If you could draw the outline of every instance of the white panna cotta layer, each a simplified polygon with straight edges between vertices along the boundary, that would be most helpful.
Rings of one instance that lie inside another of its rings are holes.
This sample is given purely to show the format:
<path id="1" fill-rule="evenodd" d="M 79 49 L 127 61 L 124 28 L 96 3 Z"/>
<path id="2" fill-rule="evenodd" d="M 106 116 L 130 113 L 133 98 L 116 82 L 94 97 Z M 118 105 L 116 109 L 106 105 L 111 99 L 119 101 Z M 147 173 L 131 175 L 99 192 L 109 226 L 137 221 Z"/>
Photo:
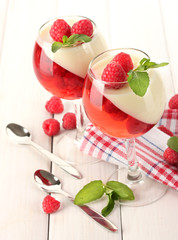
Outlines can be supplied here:
<path id="1" fill-rule="evenodd" d="M 94 29 L 94 34 L 91 41 L 90 42 L 81 44 L 77 46 L 61 48 L 57 52 L 53 53 L 51 50 L 52 43 L 54 42 L 50 35 L 49 31 L 54 21 L 50 21 L 41 27 L 37 41 L 37 42 L 41 47 L 49 58 L 56 63 L 67 70 L 83 78 L 85 77 L 87 72 L 88 66 L 90 62 L 95 56 L 104 51 L 108 49 L 107 45 L 98 29 Z M 79 20 L 76 19 L 65 20 L 71 26 L 77 21 Z"/>

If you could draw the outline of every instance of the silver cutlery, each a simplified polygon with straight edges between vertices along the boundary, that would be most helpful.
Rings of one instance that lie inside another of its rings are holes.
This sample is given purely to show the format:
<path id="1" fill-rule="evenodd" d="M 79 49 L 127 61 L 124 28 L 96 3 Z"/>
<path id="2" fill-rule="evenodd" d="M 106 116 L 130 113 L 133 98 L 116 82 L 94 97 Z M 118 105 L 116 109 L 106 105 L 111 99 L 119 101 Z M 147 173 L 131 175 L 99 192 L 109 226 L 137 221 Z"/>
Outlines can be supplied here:
<path id="1" fill-rule="evenodd" d="M 10 138 L 12 140 L 19 144 L 23 144 L 30 145 L 37 149 L 37 150 L 43 154 L 50 160 L 56 164 L 62 169 L 74 177 L 81 179 L 82 177 L 81 173 L 75 168 L 65 161 L 52 153 L 46 150 L 31 140 L 31 135 L 29 131 L 20 125 L 13 123 L 11 123 L 6 126 L 6 132 L 7 134 Z"/>
<path id="2" fill-rule="evenodd" d="M 63 191 L 61 187 L 61 183 L 59 179 L 51 173 L 47 171 L 43 170 L 37 170 L 34 174 L 34 178 L 36 183 L 40 189 L 48 193 L 56 193 L 61 194 L 68 198 L 70 201 L 74 202 L 74 198 L 66 192 Z M 81 209 L 93 219 L 104 227 L 113 232 L 115 232 L 119 229 L 117 227 L 106 218 L 89 207 L 90 206 L 84 205 L 80 206 L 76 205 L 74 205 L 80 207 Z"/>

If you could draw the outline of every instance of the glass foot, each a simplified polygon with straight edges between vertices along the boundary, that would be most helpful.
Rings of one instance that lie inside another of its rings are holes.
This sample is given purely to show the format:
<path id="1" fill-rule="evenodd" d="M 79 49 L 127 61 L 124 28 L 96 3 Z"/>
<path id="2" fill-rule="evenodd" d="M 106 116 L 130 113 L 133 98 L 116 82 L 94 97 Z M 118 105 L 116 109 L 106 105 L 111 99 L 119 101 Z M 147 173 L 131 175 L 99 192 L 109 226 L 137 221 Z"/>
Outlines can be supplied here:
<path id="1" fill-rule="evenodd" d="M 121 182 L 125 184 L 130 188 L 131 188 L 134 194 L 135 198 L 135 200 L 131 201 L 119 201 L 119 204 L 127 206 L 136 207 L 147 205 L 152 203 L 160 199 L 166 192 L 168 188 L 168 186 L 162 184 L 146 176 L 142 173 L 141 172 L 141 177 L 136 181 L 129 181 L 127 177 L 128 171 L 129 170 L 125 168 L 121 168 L 116 171 L 109 177 L 108 181 L 114 180 L 117 181 Z"/>
<path id="2" fill-rule="evenodd" d="M 76 131 L 69 131 L 69 133 L 65 133 L 65 135 L 61 136 L 57 144 L 57 155 L 58 155 L 63 159 L 64 159 L 69 163 L 75 166 L 80 166 L 92 164 L 95 164 L 102 160 L 100 160 L 96 158 L 93 158 L 87 155 L 80 151 L 80 141 L 76 140 Z"/>

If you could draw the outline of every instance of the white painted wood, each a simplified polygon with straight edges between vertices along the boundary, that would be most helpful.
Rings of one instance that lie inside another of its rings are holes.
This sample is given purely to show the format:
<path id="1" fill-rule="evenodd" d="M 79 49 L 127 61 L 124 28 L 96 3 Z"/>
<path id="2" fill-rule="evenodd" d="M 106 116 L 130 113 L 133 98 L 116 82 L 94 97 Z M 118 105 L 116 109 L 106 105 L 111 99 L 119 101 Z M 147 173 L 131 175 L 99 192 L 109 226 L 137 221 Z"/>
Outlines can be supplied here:
<path id="1" fill-rule="evenodd" d="M 157 240 L 177 240 L 177 233 L 178 211 L 177 202 L 178 192 L 172 189 L 159 201 L 147 206 L 137 208 L 121 207 L 121 213 L 118 207 L 108 218 L 119 227 L 119 233 L 110 233 L 94 222 L 79 209 L 63 197 L 59 195 L 55 197 L 61 201 L 61 209 L 56 213 L 50 215 L 49 236 L 48 235 L 48 216 L 41 211 L 41 203 L 45 195 L 36 188 L 33 179 L 34 170 L 41 168 L 49 170 L 50 164 L 47 159 L 34 150 L 27 146 L 19 146 L 11 142 L 6 136 L 5 127 L 9 122 L 16 122 L 28 128 L 33 136 L 33 140 L 48 150 L 51 150 L 51 139 L 44 134 L 41 126 L 43 121 L 51 116 L 46 112 L 44 105 L 51 95 L 40 86 L 33 72 L 32 63 L 32 55 L 34 43 L 38 29 L 43 23 L 55 17 L 72 14 L 83 15 L 93 19 L 109 41 L 112 48 L 121 47 L 134 47 L 146 51 L 154 61 L 170 61 L 170 66 L 164 70 L 163 77 L 167 87 L 167 99 L 178 91 L 177 70 L 177 42 L 178 36 L 176 30 L 178 4 L 176 0 L 167 1 L 163 0 L 151 0 L 145 4 L 140 0 L 133 1 L 129 0 L 122 1 L 112 0 L 85 1 L 79 0 L 74 1 L 46 0 L 11 0 L 7 1 L 1 0 L 0 17 L 0 58 L 0 144 L 0 188 L 1 192 L 0 209 L 1 214 L 0 223 L 0 239 L 10 240 L 14 239 L 45 240 L 69 239 L 76 240 L 110 240 L 121 239 L 128 240 L 132 239 Z M 77 166 L 84 176 L 83 180 L 76 180 L 54 165 L 52 167 L 53 171 L 61 180 L 64 190 L 73 195 L 85 184 L 94 179 L 106 180 L 116 167 L 105 162 L 99 162 L 95 164 Z M 69 140 L 62 139 L 60 135 L 54 138 L 53 147 L 54 153 L 64 157 L 69 160 L 81 158 L 85 161 L 93 159 L 74 150 Z M 89 204 L 99 212 L 106 203 L 105 199 Z M 61 115 L 56 115 L 55 119 L 61 119 Z"/>
<path id="2" fill-rule="evenodd" d="M 40 144 L 45 148 L 50 150 L 50 139 L 44 134 L 41 126 L 43 120 L 49 117 L 49 114 L 45 111 L 44 106 L 46 99 L 49 95 L 40 85 L 35 78 L 32 67 L 32 56 L 35 37 L 38 30 L 39 23 L 45 21 L 45 15 L 52 15 L 55 7 L 52 2 L 44 7 L 40 18 L 41 7 L 44 1 L 33 1 L 11 0 L 9 3 L 6 25 L 5 35 L 3 37 L 4 41 L 3 46 L 0 77 L 0 113 L 0 167 L 1 171 L 0 178 L 0 188 L 1 192 L 0 209 L 1 213 L 0 224 L 0 239 L 4 239 L 8 240 L 15 239 L 26 239 L 30 240 L 43 239 L 47 239 L 48 223 L 48 216 L 41 211 L 41 202 L 45 194 L 38 190 L 35 185 L 33 179 L 33 174 L 35 170 L 40 168 L 49 169 L 49 162 L 36 151 L 27 146 L 19 146 L 11 142 L 7 137 L 5 132 L 5 128 L 8 123 L 13 122 L 19 123 L 29 129 L 33 136 L 33 140 Z"/>
<path id="3" fill-rule="evenodd" d="M 176 27 L 178 24 L 178 14 L 177 16 L 178 8 L 178 1 L 174 0 L 171 0 L 170 4 L 165 0 L 160 0 L 160 7 L 162 15 L 163 22 L 163 26 L 165 38 L 165 41 L 167 46 L 167 50 L 169 58 L 171 72 L 171 76 L 173 80 L 174 84 L 175 92 L 173 93 L 178 93 L 178 80 L 177 61 L 177 54 L 178 34 L 178 30 L 177 32 Z"/>
<path id="4" fill-rule="evenodd" d="M 3 39 L 5 31 L 6 26 L 6 22 L 8 9 L 8 5 L 9 1 L 5 0 L 1 0 L 0 5 L 0 18 L 1 16 L 0 20 L 1 18 L 0 23 L 0 59 L 1 57 L 3 45 L 3 40 L 5 39 Z"/>

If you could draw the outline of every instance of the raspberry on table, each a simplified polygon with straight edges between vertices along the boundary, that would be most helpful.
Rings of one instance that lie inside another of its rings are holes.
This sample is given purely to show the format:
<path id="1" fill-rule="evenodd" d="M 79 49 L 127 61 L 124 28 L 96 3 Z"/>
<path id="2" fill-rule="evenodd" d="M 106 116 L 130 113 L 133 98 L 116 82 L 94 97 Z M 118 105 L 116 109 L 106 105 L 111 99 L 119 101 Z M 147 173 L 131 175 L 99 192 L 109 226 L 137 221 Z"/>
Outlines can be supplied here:
<path id="1" fill-rule="evenodd" d="M 51 119 L 53 118 L 49 119 L 48 119 L 43 122 L 42 126 L 45 133 L 46 134 L 49 136 L 53 136 L 58 134 L 60 130 L 60 125 L 59 121 L 58 121 L 55 119 Z"/>
<path id="2" fill-rule="evenodd" d="M 48 102 L 47 100 L 45 107 L 47 111 L 53 114 L 58 113 L 62 113 L 64 111 L 64 107 L 62 102 L 60 98 L 56 96 L 52 96 Z"/>
<path id="3" fill-rule="evenodd" d="M 54 41 L 63 42 L 62 38 L 63 38 L 64 35 L 68 37 L 71 35 L 71 28 L 70 26 L 65 20 L 61 19 L 57 19 L 53 24 L 51 27 L 50 31 L 50 35 L 53 39 Z"/>
<path id="4" fill-rule="evenodd" d="M 43 211 L 48 214 L 56 212 L 59 208 L 60 206 L 60 202 L 51 196 L 49 195 L 47 195 L 43 200 L 42 205 Z"/>
<path id="5" fill-rule="evenodd" d="M 113 58 L 113 62 L 114 61 L 121 65 L 124 70 L 126 74 L 131 70 L 133 70 L 133 63 L 131 58 L 130 55 L 123 52 L 122 52 L 118 54 Z"/>
<path id="6" fill-rule="evenodd" d="M 87 19 L 83 19 L 79 21 L 75 23 L 74 23 L 71 29 L 71 34 L 84 34 L 90 37 L 91 35 L 92 37 L 93 31 L 93 25 L 91 21 Z"/>
<path id="7" fill-rule="evenodd" d="M 63 120 L 63 125 L 62 125 L 64 129 L 69 130 L 75 129 L 76 127 L 76 115 L 73 113 L 70 112 L 66 113 L 63 117 L 62 122 Z"/>
<path id="8" fill-rule="evenodd" d="M 168 129 L 163 125 L 161 125 L 157 128 L 160 130 L 164 132 L 165 133 L 170 136 L 174 136 L 174 134 Z"/>
<path id="9" fill-rule="evenodd" d="M 164 152 L 163 156 L 165 161 L 170 164 L 173 165 L 177 165 L 178 167 L 178 152 L 177 152 L 172 149 L 168 147 Z"/>
<path id="10" fill-rule="evenodd" d="M 108 88 L 111 88 L 118 89 L 122 87 L 126 81 L 126 74 L 121 65 L 113 61 L 107 64 L 107 65 L 104 69 L 102 74 L 101 77 L 102 80 L 108 83 L 108 84 L 104 85 Z"/>
<path id="11" fill-rule="evenodd" d="M 170 99 L 168 104 L 170 109 L 178 109 L 178 94 L 176 94 Z"/>

